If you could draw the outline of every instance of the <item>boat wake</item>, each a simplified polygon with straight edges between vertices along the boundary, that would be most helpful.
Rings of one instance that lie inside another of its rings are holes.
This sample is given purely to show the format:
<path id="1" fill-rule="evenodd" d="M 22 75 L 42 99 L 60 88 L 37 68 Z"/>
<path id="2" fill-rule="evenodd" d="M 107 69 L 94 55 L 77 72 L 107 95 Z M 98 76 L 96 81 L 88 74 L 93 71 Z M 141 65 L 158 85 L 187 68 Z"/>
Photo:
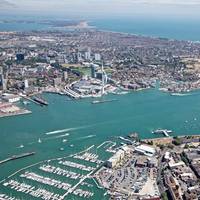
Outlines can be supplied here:
<path id="1" fill-rule="evenodd" d="M 82 127 L 78 127 L 63 129 L 57 130 L 44 133 L 47 135 L 53 135 L 61 133 L 63 133 L 76 130 L 83 129 L 88 127 L 90 126 L 80 126 Z"/>
<path id="2" fill-rule="evenodd" d="M 97 125 L 95 124 L 91 124 L 93 125 L 88 125 L 84 126 L 74 127 L 70 128 L 62 129 L 57 130 L 44 133 L 46 135 L 55 135 L 61 133 L 66 133 L 66 132 L 78 130 L 87 128 Z"/>
<path id="3" fill-rule="evenodd" d="M 170 95 L 175 96 L 191 96 L 193 94 L 189 93 L 173 93 Z"/>
<path id="4" fill-rule="evenodd" d="M 24 148 L 24 145 L 21 145 L 16 148 Z"/>
<path id="5" fill-rule="evenodd" d="M 89 135 L 87 136 L 81 137 L 76 140 L 79 140 L 86 139 L 96 137 L 96 135 Z"/>
<path id="6" fill-rule="evenodd" d="M 68 134 L 70 133 L 66 133 L 66 134 L 56 136 L 45 138 L 44 139 L 44 140 L 48 140 L 62 138 L 70 135 Z"/>

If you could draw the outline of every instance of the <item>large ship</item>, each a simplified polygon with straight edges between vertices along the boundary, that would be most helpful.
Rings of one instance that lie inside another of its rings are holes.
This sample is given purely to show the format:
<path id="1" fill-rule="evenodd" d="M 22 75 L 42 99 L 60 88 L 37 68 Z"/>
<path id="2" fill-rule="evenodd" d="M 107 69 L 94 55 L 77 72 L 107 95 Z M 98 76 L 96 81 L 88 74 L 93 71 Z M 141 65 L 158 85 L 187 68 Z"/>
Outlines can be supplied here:
<path id="1" fill-rule="evenodd" d="M 39 104 L 47 106 L 48 104 L 48 102 L 42 98 L 37 96 L 33 97 L 33 100 L 39 103 Z"/>

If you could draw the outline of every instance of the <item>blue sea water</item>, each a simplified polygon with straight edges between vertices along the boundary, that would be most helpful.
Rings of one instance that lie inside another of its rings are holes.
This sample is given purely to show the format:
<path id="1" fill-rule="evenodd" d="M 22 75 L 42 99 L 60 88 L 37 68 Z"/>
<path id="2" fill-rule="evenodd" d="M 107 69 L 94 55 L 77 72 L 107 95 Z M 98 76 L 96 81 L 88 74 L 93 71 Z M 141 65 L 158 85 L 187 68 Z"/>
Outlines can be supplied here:
<path id="1" fill-rule="evenodd" d="M 110 31 L 123 32 L 133 34 L 148 36 L 155 37 L 159 37 L 172 39 L 183 40 L 200 41 L 200 21 L 198 20 L 190 20 L 178 19 L 174 20 L 170 19 L 165 19 L 145 18 L 125 19 L 121 18 L 123 19 L 108 19 L 96 20 L 92 22 L 91 23 L 91 24 L 99 29 Z"/>
<path id="2" fill-rule="evenodd" d="M 89 23 L 89 25 L 96 27 L 97 29 L 116 32 L 122 32 L 127 33 L 147 36 L 154 37 L 159 37 L 172 39 L 183 40 L 200 41 L 200 20 L 196 19 L 190 19 L 178 18 L 174 19 L 170 18 L 169 19 L 165 18 L 145 17 L 138 17 L 128 18 L 114 17 L 116 18 L 86 19 Z M 42 18 L 29 17 L 27 18 L 20 16 L 15 19 L 23 19 L 34 20 L 36 23 L 24 23 L 18 22 L 0 23 L 0 31 L 20 31 L 41 30 L 52 30 L 52 27 L 46 24 L 40 24 L 39 22 Z M 0 16 L 0 21 L 7 19 L 13 19 L 8 16 Z M 64 17 L 63 20 L 67 20 Z M 62 20 L 62 18 L 59 19 Z M 51 19 L 53 18 L 48 18 Z"/>
<path id="3" fill-rule="evenodd" d="M 8 23 L 0 23 L 0 31 L 24 31 L 45 30 L 49 29 L 49 26 L 43 24 L 35 23 L 24 23 L 14 22 L 10 22 Z"/>

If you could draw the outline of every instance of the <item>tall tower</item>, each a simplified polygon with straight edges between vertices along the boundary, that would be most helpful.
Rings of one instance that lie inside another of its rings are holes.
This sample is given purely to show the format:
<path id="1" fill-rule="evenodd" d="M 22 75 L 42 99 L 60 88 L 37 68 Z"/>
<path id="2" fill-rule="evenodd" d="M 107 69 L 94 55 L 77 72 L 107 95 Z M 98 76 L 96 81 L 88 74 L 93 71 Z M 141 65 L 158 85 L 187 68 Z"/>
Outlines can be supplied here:
<path id="1" fill-rule="evenodd" d="M 4 76 L 3 69 L 4 68 L 0 67 L 0 85 L 3 91 L 4 89 L 4 92 L 7 88 L 7 79 L 4 79 Z"/>
<path id="2" fill-rule="evenodd" d="M 91 60 L 91 48 L 87 48 L 89 49 L 85 52 L 85 59 L 87 60 Z"/>
<path id="3" fill-rule="evenodd" d="M 107 75 L 105 71 L 104 70 L 103 61 L 102 63 L 102 68 L 101 66 L 102 76 L 102 86 L 101 95 L 103 96 L 105 92 L 104 88 L 105 86 L 106 83 L 107 85 Z"/>
<path id="4" fill-rule="evenodd" d="M 91 76 L 92 78 L 96 78 L 96 66 L 93 64 L 91 64 L 90 68 L 91 66 Z"/>
<path id="5" fill-rule="evenodd" d="M 24 88 L 28 88 L 29 86 L 29 84 L 28 79 L 25 79 L 24 82 Z"/>

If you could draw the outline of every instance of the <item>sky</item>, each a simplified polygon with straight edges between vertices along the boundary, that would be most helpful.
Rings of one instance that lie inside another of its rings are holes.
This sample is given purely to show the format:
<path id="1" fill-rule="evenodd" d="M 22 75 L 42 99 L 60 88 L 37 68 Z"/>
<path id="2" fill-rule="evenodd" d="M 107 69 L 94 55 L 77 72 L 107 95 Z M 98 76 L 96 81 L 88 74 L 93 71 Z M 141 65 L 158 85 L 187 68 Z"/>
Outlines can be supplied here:
<path id="1" fill-rule="evenodd" d="M 175 18 L 179 17 L 184 18 L 196 18 L 200 19 L 200 0 L 0 0 L 0 14 L 25 15 L 41 15 L 56 16 L 81 18 L 108 17 L 120 17 L 141 16 L 166 17 Z"/>

